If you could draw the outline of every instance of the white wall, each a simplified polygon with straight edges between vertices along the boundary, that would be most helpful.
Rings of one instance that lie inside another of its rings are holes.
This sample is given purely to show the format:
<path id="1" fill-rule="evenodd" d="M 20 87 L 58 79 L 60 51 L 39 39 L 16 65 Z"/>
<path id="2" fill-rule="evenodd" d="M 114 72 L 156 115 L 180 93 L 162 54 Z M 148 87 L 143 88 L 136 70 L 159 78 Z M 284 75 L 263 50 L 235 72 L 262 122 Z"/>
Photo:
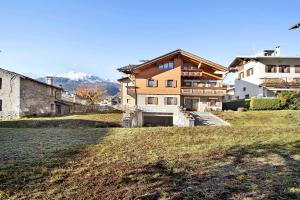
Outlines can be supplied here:
<path id="1" fill-rule="evenodd" d="M 242 80 L 235 79 L 235 98 L 238 99 L 245 99 L 245 96 L 248 94 L 250 97 L 263 96 L 263 88 L 258 86 L 258 85 Z M 247 88 L 246 89 L 244 92 L 243 88 Z"/>
<path id="2" fill-rule="evenodd" d="M 261 78 L 281 78 L 285 80 L 290 81 L 294 78 L 300 78 L 300 73 L 295 73 L 295 65 L 300 65 L 300 58 L 297 59 L 293 58 L 273 58 L 268 57 L 264 58 L 258 58 L 259 61 L 251 61 L 245 64 L 243 72 L 244 72 L 244 78 L 238 81 L 238 74 L 243 71 L 236 72 L 235 89 L 235 96 L 243 100 L 248 93 L 250 97 L 257 96 L 263 96 L 263 88 L 258 86 L 263 82 Z M 265 73 L 265 65 L 277 65 L 277 73 Z M 278 73 L 278 65 L 290 65 L 290 73 Z M 253 75 L 247 77 L 247 70 L 253 67 Z M 246 91 L 242 91 L 244 87 L 246 87 Z"/>
<path id="3" fill-rule="evenodd" d="M 135 98 L 134 98 L 131 96 L 127 94 L 127 87 L 125 86 L 133 86 L 133 83 L 132 82 L 126 83 L 122 82 L 121 85 L 121 92 L 122 96 L 121 97 L 122 101 L 122 105 L 126 107 L 134 107 L 135 105 Z M 128 100 L 130 101 L 127 101 Z"/>
<path id="4" fill-rule="evenodd" d="M 0 98 L 2 101 L 2 111 L 0 111 L 0 119 L 9 119 L 18 118 L 20 115 L 20 77 L 13 74 L 0 69 L 0 78 L 2 78 L 2 89 L 0 89 Z"/>
<path id="5" fill-rule="evenodd" d="M 149 112 L 159 112 L 172 113 L 177 112 L 178 108 L 180 105 L 180 95 L 139 95 L 138 93 L 137 98 L 137 103 L 138 107 L 143 109 L 144 111 Z M 177 105 L 164 105 L 164 97 L 177 97 Z M 145 98 L 147 97 L 158 97 L 158 105 L 146 105 L 145 102 Z"/>
<path id="6" fill-rule="evenodd" d="M 261 79 L 259 78 L 287 78 L 288 82 L 294 78 L 300 78 L 300 73 L 295 73 L 295 65 L 300 65 L 300 57 L 297 59 L 290 58 L 290 59 L 285 58 L 285 59 L 281 58 L 277 58 L 271 57 L 273 58 L 259 58 L 259 61 L 251 61 L 245 64 L 243 72 L 245 77 L 242 80 L 252 83 L 259 85 L 258 84 L 262 83 Z M 280 65 L 289 65 L 290 67 L 290 73 L 279 73 L 277 68 L 277 73 L 266 73 L 265 70 L 265 66 L 268 65 L 276 65 L 277 67 Z M 253 73 L 255 73 L 251 76 L 246 77 L 246 71 L 251 68 L 253 68 Z M 236 74 L 236 80 L 238 77 L 238 73 L 242 72 L 241 71 L 237 73 Z"/>

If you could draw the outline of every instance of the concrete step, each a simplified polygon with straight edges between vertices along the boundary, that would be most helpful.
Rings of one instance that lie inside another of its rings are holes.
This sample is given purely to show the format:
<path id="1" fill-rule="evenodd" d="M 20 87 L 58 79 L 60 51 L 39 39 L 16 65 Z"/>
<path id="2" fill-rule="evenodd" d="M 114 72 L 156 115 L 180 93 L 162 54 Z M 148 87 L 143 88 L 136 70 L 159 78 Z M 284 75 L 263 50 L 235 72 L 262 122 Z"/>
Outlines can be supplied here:
<path id="1" fill-rule="evenodd" d="M 226 126 L 230 125 L 229 123 L 225 121 L 213 114 L 209 112 L 192 112 L 194 113 L 190 113 L 195 119 L 195 126 Z"/>

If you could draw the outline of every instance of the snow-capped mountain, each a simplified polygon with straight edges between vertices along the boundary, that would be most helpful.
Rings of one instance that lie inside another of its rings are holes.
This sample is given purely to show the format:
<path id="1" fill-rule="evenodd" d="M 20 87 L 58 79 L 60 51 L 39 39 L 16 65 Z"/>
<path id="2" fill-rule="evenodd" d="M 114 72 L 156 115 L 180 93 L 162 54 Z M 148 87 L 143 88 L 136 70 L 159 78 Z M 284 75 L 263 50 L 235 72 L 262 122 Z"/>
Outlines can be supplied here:
<path id="1" fill-rule="evenodd" d="M 113 96 L 117 94 L 120 90 L 120 86 L 118 83 L 110 81 L 111 80 L 105 80 L 96 76 L 82 72 L 67 72 L 69 73 L 57 74 L 59 75 L 54 75 L 53 78 L 54 85 L 58 86 L 62 85 L 63 88 L 71 92 L 75 92 L 76 88 L 78 85 L 95 84 L 100 86 L 106 92 L 108 96 Z M 42 77 L 37 79 L 37 80 L 41 81 L 46 82 L 46 77 Z"/>

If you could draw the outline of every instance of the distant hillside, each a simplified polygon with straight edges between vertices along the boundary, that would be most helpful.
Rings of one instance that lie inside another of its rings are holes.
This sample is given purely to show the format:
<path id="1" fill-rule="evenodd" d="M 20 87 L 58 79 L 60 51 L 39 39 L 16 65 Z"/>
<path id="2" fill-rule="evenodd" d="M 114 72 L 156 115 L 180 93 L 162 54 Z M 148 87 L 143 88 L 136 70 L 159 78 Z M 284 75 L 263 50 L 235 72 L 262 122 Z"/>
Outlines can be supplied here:
<path id="1" fill-rule="evenodd" d="M 108 96 L 113 96 L 117 94 L 120 90 L 120 84 L 107 80 L 102 79 L 96 76 L 80 72 L 70 72 L 66 74 L 59 74 L 61 75 L 54 76 L 54 85 L 58 86 L 61 85 L 66 90 L 67 90 L 71 92 L 75 92 L 77 86 L 80 85 L 84 85 L 89 84 L 89 85 L 93 84 L 98 85 L 105 91 Z M 37 80 L 41 81 L 46 82 L 46 77 L 42 77 L 37 79 Z"/>

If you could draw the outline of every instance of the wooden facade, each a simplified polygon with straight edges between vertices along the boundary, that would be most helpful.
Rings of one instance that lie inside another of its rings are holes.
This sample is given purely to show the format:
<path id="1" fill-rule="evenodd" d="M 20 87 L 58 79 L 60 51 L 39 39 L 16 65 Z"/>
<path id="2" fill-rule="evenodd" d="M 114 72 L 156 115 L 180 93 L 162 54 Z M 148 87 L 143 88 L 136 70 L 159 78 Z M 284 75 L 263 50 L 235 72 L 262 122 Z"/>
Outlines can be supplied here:
<path id="1" fill-rule="evenodd" d="M 181 98 L 176 100 L 176 106 L 179 102 L 178 106 L 186 107 L 185 102 L 191 102 L 183 100 L 191 96 L 192 98 L 199 97 L 199 102 L 209 99 L 217 100 L 216 104 L 213 101 L 213 105 L 217 105 L 219 108 L 222 104 L 222 96 L 225 96 L 226 92 L 226 88 L 222 84 L 223 76 L 228 72 L 226 68 L 220 65 L 200 57 L 179 49 L 159 57 L 138 65 L 135 65 L 128 73 L 128 67 L 126 70 L 126 74 L 130 74 L 130 78 L 132 85 L 127 87 L 127 91 L 123 91 L 133 97 L 137 97 L 139 95 L 162 95 L 166 97 L 169 95 L 177 95 Z M 210 103 L 206 103 L 202 105 L 209 107 Z M 121 67 L 119 71 L 124 72 Z M 136 101 L 137 107 L 140 103 Z M 144 103 L 148 103 L 146 99 Z"/>

